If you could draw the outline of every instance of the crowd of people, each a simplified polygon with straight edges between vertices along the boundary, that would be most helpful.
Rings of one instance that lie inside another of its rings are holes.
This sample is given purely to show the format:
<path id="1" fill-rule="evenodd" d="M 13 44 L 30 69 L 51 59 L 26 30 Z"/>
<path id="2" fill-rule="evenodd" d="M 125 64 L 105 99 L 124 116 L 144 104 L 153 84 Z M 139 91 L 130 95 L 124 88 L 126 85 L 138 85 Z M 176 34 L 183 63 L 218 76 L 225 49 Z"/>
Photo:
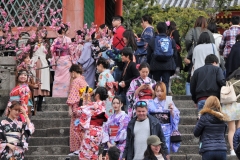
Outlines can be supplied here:
<path id="1" fill-rule="evenodd" d="M 111 27 L 104 24 L 97 27 L 93 23 L 89 29 L 85 25 L 83 29 L 77 30 L 74 38 L 66 37 L 70 26 L 61 22 L 58 28 L 56 37 L 51 45 L 47 38 L 47 29 L 43 27 L 38 27 L 35 38 L 31 38 L 16 51 L 17 62 L 16 85 L 10 93 L 10 98 L 5 112 L 6 118 L 0 123 L 1 158 L 7 159 L 23 157 L 28 145 L 28 138 L 35 131 L 29 117 L 43 111 L 42 104 L 44 96 L 61 97 L 67 97 L 68 112 L 71 118 L 70 127 L 70 155 L 78 155 L 80 159 L 139 160 L 170 160 L 170 154 L 178 151 L 181 141 L 181 135 L 178 128 L 181 113 L 172 100 L 167 100 L 169 89 L 169 79 L 176 71 L 183 70 L 189 73 L 186 85 L 186 94 L 191 96 L 199 112 L 198 121 L 194 130 L 194 135 L 200 138 L 199 152 L 204 160 L 211 159 L 226 160 L 227 148 L 225 137 L 228 121 L 228 138 L 230 146 L 230 154 L 240 156 L 239 152 L 240 134 L 239 129 L 235 132 L 236 128 L 240 128 L 240 107 L 238 101 L 220 104 L 221 87 L 226 85 L 226 79 L 233 84 L 236 95 L 240 94 L 239 71 L 240 64 L 238 58 L 240 34 L 240 17 L 232 16 L 232 26 L 221 35 L 217 33 L 216 23 L 207 23 L 205 18 L 201 16 L 196 20 L 194 27 L 187 32 L 185 39 L 185 43 L 188 54 L 184 61 L 184 68 L 180 54 L 181 50 L 180 36 L 175 22 L 158 22 L 155 30 L 152 25 L 153 19 L 148 15 L 144 15 L 140 21 L 144 31 L 139 36 L 131 30 L 126 30 L 122 24 L 124 19 L 120 16 L 113 16 Z M 3 30 L 5 35 L 11 34 L 11 27 L 7 30 Z M 20 35 L 20 41 L 26 33 Z M 54 71 L 52 75 L 50 68 Z"/>

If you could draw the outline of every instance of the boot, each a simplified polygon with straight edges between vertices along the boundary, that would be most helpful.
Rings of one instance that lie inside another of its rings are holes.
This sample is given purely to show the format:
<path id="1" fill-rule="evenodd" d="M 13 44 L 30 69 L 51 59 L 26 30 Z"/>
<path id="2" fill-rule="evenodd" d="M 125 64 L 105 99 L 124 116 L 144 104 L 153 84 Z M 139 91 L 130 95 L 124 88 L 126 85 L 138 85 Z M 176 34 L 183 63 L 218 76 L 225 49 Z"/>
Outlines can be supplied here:
<path id="1" fill-rule="evenodd" d="M 42 106 L 43 96 L 38 96 L 37 110 L 38 111 L 43 111 L 42 108 Z"/>

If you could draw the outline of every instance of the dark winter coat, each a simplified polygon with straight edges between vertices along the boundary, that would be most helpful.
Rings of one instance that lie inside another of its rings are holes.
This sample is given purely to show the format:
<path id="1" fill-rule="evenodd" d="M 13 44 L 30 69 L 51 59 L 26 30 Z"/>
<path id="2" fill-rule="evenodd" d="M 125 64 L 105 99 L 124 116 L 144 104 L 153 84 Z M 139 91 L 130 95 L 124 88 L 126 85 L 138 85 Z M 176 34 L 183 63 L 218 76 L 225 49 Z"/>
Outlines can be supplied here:
<path id="1" fill-rule="evenodd" d="M 238 128 L 235 133 L 233 139 L 233 144 L 235 152 L 237 153 L 237 147 L 239 149 L 238 152 L 239 157 L 240 155 L 240 145 L 239 147 L 240 143 L 240 128 Z"/>
<path id="2" fill-rule="evenodd" d="M 125 160 L 132 160 L 134 156 L 134 129 L 135 123 L 137 119 L 137 117 L 134 117 L 129 123 L 127 128 L 127 132 L 126 145 L 123 154 L 122 158 L 125 158 Z M 161 149 L 162 149 L 164 154 L 167 155 L 168 155 L 168 147 L 167 149 L 165 138 L 162 130 L 161 125 L 159 122 L 159 120 L 154 117 L 150 115 L 148 115 L 150 126 L 150 135 L 156 135 L 160 138 L 161 142 L 164 142 L 161 145 Z M 144 132 L 144 129 L 143 130 Z"/>
<path id="3" fill-rule="evenodd" d="M 191 76 L 190 88 L 192 96 L 192 100 L 196 103 L 197 103 L 198 99 L 202 97 L 207 97 L 213 95 L 219 98 L 220 100 L 220 91 L 222 86 L 225 86 L 226 82 L 222 71 L 220 67 L 215 66 L 211 64 L 206 64 L 202 67 L 201 67 L 194 71 L 194 73 L 192 77 Z"/>
<path id="4" fill-rule="evenodd" d="M 199 152 L 202 153 L 209 151 L 227 151 L 227 147 L 225 139 L 225 135 L 227 128 L 227 124 L 223 121 L 228 119 L 227 118 L 224 114 L 221 113 L 208 108 L 203 108 L 200 112 L 202 115 L 199 120 L 195 127 L 194 132 L 194 136 L 196 137 L 200 137 L 200 148 Z"/>
<path id="5" fill-rule="evenodd" d="M 239 41 L 235 43 L 231 49 L 230 54 L 229 54 L 227 59 L 226 60 L 225 66 L 226 70 L 226 77 L 227 77 L 234 71 L 240 67 L 240 41 Z"/>

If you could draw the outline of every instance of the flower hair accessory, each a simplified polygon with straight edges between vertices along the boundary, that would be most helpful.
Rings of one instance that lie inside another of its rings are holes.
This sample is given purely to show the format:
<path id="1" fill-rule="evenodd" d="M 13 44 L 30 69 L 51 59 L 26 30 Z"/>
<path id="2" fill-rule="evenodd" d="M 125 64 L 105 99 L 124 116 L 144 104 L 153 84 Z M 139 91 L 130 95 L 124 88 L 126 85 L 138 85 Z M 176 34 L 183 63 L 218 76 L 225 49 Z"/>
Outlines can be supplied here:
<path id="1" fill-rule="evenodd" d="M 165 22 L 167 26 L 170 26 L 170 21 L 167 21 Z"/>

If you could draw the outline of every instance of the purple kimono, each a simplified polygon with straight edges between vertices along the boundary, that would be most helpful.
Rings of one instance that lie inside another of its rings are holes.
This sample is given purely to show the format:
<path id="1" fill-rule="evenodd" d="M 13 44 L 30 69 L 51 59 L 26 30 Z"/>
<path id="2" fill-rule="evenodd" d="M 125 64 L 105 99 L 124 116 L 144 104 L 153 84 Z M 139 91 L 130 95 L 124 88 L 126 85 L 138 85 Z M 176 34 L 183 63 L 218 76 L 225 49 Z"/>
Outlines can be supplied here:
<path id="1" fill-rule="evenodd" d="M 128 122 L 130 121 L 130 117 L 123 111 L 119 112 L 121 113 L 115 114 L 114 114 L 108 118 L 108 120 L 104 125 L 103 132 L 103 136 L 102 143 L 106 143 L 108 142 L 112 144 L 113 145 L 115 144 L 120 150 L 121 151 L 120 160 L 123 158 L 121 158 L 126 144 L 127 130 Z"/>
<path id="2" fill-rule="evenodd" d="M 84 70 L 83 75 L 84 76 L 86 81 L 89 85 L 91 88 L 95 88 L 95 75 L 96 67 L 94 59 L 92 57 L 92 50 L 91 48 L 92 44 L 91 42 L 87 42 L 83 45 L 83 49 L 80 57 L 78 61 L 78 64 L 81 64 L 83 69 Z"/>
<path id="3" fill-rule="evenodd" d="M 156 97 L 155 99 L 148 102 L 148 112 L 159 120 L 161 124 L 162 130 L 163 130 L 166 141 L 166 144 L 168 148 L 169 153 L 171 152 L 169 151 L 176 152 L 177 152 L 179 147 L 180 147 L 180 142 L 176 143 L 171 143 L 170 141 L 170 137 L 173 131 L 174 131 L 178 130 L 178 126 L 180 118 L 180 112 L 176 107 L 174 103 L 173 102 L 174 110 L 173 108 L 174 117 L 171 115 L 169 110 L 165 110 L 164 108 L 166 101 L 167 100 L 163 100 L 161 101 Z"/>

